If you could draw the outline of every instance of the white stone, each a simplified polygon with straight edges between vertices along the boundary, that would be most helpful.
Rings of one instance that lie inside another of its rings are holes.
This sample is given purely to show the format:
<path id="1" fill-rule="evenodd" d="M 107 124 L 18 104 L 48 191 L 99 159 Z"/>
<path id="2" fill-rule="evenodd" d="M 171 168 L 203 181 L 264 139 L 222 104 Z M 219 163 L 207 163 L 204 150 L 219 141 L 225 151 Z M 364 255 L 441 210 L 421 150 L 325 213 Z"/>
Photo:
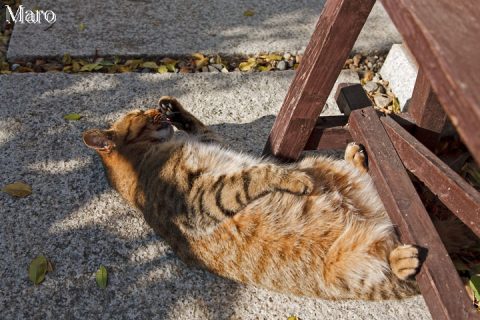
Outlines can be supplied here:
<path id="1" fill-rule="evenodd" d="M 418 67 L 413 57 L 403 44 L 394 44 L 391 49 L 379 73 L 383 79 L 389 81 L 389 84 L 392 91 L 398 98 L 402 112 L 406 110 L 405 106 L 412 95 L 415 82 L 418 71 Z"/>

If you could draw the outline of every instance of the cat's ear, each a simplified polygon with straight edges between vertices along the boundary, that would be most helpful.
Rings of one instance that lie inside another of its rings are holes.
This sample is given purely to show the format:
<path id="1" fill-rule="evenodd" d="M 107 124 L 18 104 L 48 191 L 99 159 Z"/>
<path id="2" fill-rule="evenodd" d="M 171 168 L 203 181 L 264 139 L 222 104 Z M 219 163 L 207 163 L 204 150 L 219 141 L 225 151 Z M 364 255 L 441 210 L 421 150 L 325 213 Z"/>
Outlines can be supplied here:
<path id="1" fill-rule="evenodd" d="M 83 141 L 88 147 L 98 151 L 109 152 L 116 146 L 112 139 L 114 133 L 110 130 L 106 130 L 92 129 L 94 130 L 89 130 L 83 133 Z"/>

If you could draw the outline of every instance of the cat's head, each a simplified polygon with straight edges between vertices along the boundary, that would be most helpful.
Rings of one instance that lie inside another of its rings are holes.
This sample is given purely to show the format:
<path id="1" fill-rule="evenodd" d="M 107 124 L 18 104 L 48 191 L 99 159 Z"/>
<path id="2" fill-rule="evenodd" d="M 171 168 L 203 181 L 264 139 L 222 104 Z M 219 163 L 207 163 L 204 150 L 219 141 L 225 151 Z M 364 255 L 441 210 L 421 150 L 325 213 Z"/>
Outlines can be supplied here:
<path id="1" fill-rule="evenodd" d="M 173 135 L 174 130 L 170 122 L 160 110 L 154 109 L 150 109 L 145 111 L 137 110 L 130 112 L 115 122 L 109 129 L 105 130 L 95 129 L 89 130 L 83 133 L 83 140 L 86 145 L 101 154 L 108 154 L 122 148 L 123 146 L 147 142 L 152 144 L 161 143 L 169 140 Z"/>

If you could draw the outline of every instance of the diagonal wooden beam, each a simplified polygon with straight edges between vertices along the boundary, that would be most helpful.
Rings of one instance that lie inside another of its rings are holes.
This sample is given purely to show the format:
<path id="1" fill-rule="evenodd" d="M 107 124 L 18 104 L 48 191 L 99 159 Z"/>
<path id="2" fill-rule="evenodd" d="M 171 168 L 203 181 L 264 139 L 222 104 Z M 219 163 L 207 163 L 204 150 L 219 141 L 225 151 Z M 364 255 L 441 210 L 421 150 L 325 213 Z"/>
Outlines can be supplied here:
<path id="1" fill-rule="evenodd" d="M 480 65 L 478 61 L 480 25 L 480 7 L 477 1 L 425 0 L 382 0 L 383 5 L 421 67 L 443 107 L 476 161 L 480 164 L 480 140 L 478 132 L 478 126 L 480 122 Z"/>
<path id="2" fill-rule="evenodd" d="M 296 160 L 303 150 L 327 99 L 342 68 L 376 0 L 327 0 L 306 50 L 302 61 L 288 92 L 271 132 L 264 150 L 264 154 L 273 155 L 286 160 Z"/>
<path id="3" fill-rule="evenodd" d="M 371 108 L 352 111 L 349 120 L 349 126 L 353 139 L 365 146 L 369 159 L 369 172 L 375 184 L 379 194 L 390 217 L 399 230 L 402 241 L 418 245 L 428 250 L 428 255 L 419 273 L 416 278 L 427 305 L 434 319 L 477 319 L 478 315 L 467 295 L 455 268 L 412 183 L 375 111 Z"/>
<path id="4" fill-rule="evenodd" d="M 444 163 L 429 150 L 412 136 L 390 117 L 382 117 L 381 121 L 395 148 L 398 155 L 407 169 L 411 172 L 419 179 L 460 219 L 480 238 L 480 193 L 477 191 L 460 176 Z"/>

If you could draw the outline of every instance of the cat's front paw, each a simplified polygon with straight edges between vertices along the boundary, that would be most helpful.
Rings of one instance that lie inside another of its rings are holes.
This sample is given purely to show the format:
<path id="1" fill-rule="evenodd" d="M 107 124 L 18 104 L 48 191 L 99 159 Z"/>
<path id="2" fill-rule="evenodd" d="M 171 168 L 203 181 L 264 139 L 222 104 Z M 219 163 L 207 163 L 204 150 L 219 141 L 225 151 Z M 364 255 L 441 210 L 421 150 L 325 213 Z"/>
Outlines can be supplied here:
<path id="1" fill-rule="evenodd" d="M 306 195 L 311 194 L 314 188 L 314 183 L 312 179 L 309 175 L 304 172 L 300 171 L 294 171 L 286 170 L 286 171 L 280 181 L 279 188 L 283 191 L 299 195 Z"/>
<path id="2" fill-rule="evenodd" d="M 421 263 L 419 257 L 419 249 L 412 245 L 402 245 L 397 247 L 390 253 L 389 260 L 392 271 L 400 280 L 405 280 L 415 275 L 419 270 Z"/>

